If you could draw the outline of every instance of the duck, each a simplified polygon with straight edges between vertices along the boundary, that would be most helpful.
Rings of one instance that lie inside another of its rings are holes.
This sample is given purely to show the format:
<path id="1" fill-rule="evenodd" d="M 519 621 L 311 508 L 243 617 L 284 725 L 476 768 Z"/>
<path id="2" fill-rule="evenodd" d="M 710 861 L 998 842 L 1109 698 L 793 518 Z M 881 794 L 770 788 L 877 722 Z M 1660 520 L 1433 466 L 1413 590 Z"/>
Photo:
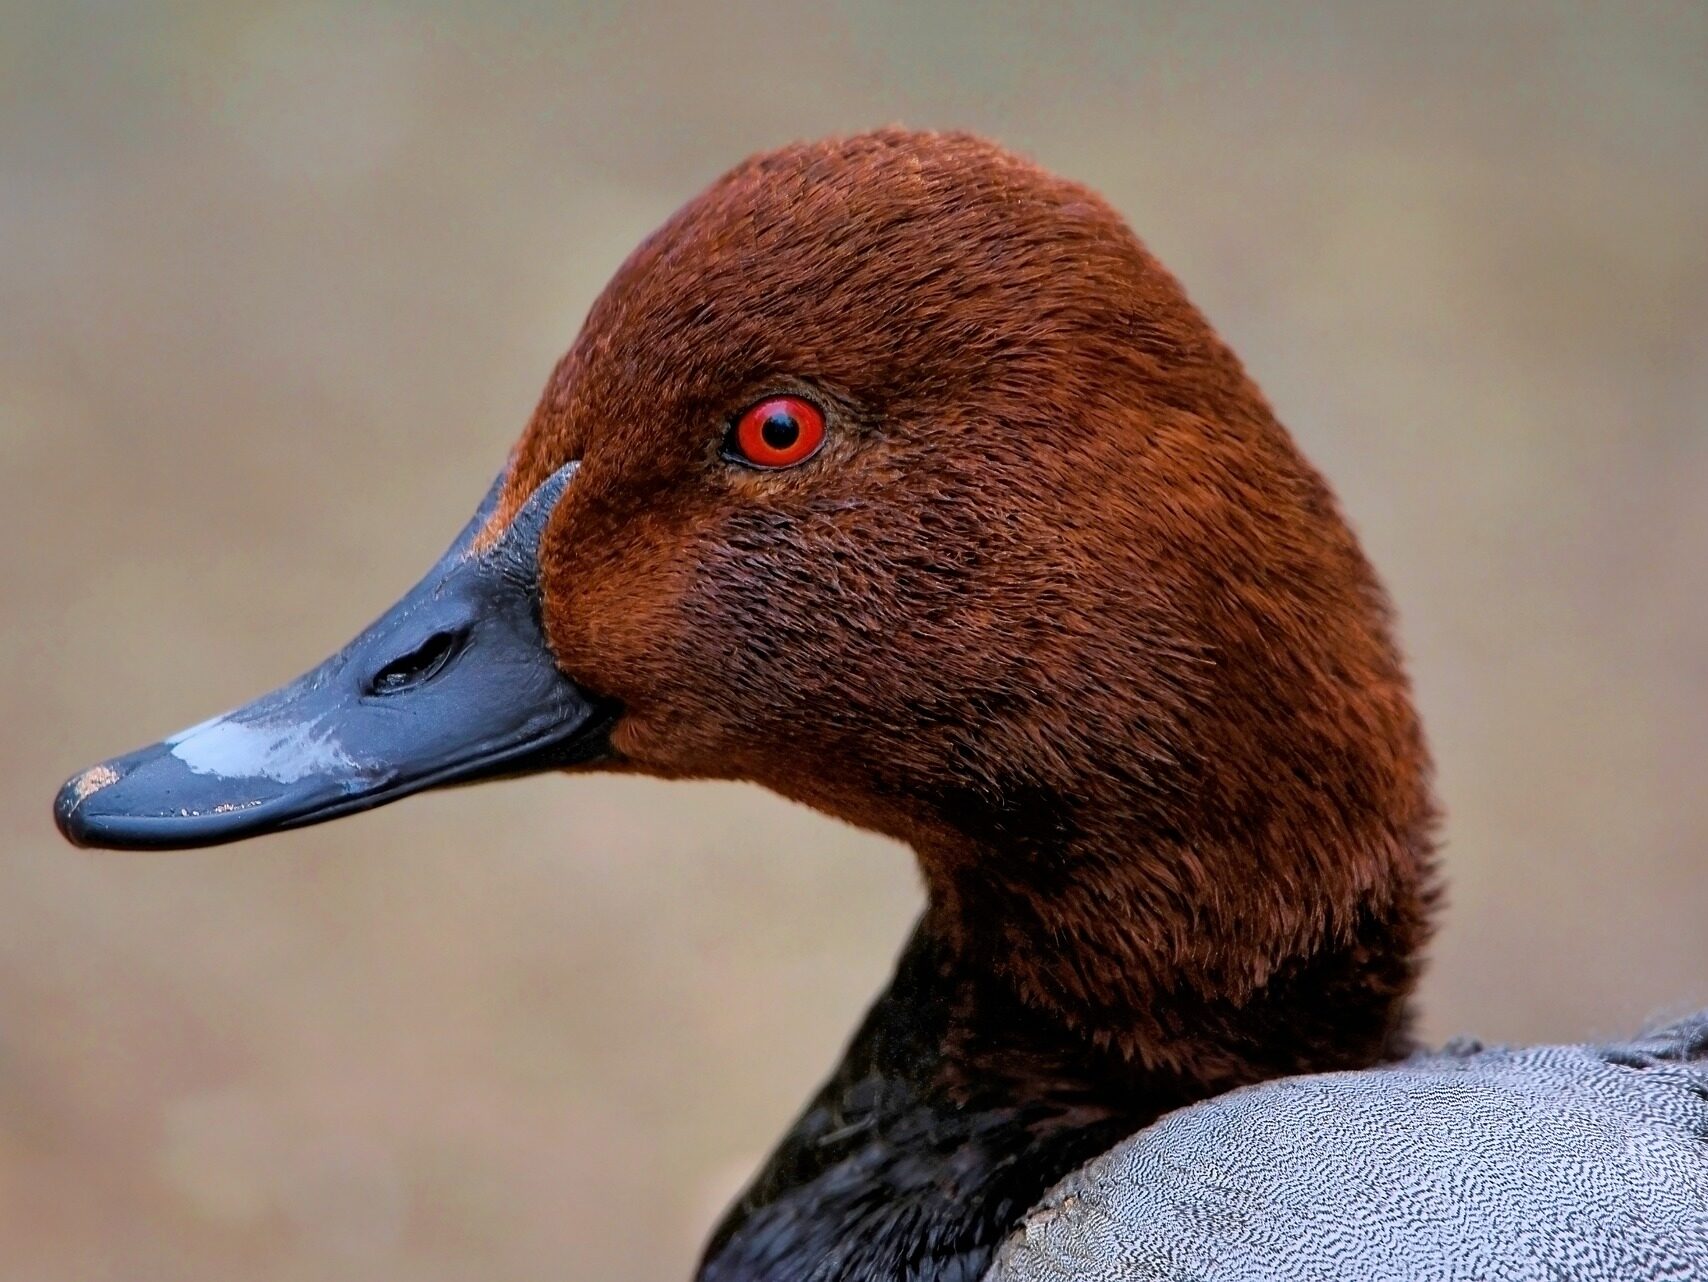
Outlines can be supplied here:
<path id="1" fill-rule="evenodd" d="M 1665 1114 L 1675 1139 L 1701 1124 L 1702 1037 L 1678 1032 L 1639 1052 L 1421 1055 L 1410 1033 L 1411 1001 L 1439 897 L 1431 763 L 1383 590 L 1337 502 L 1230 349 L 1114 209 L 1095 193 L 972 135 L 886 129 L 761 153 L 716 180 L 637 246 L 598 297 L 475 515 L 417 587 L 325 663 L 252 703 L 72 776 L 54 801 L 60 831 L 80 847 L 166 850 L 224 843 L 352 815 L 427 789 L 552 771 L 747 781 L 913 848 L 926 894 L 923 912 L 845 1055 L 714 1231 L 698 1269 L 701 1282 L 1050 1282 L 1065 1278 L 1460 1277 L 1459 1258 L 1523 1263 L 1532 1228 L 1456 1184 L 1428 1185 L 1429 1207 L 1485 1216 L 1471 1240 L 1394 1233 L 1392 1183 L 1463 1155 L 1490 1110 L 1454 1100 L 1527 1082 L 1540 1118 L 1568 1094 L 1605 1137 L 1617 1105 L 1557 1080 L 1577 1066 L 1699 1092 Z M 1701 1143 L 1683 1174 L 1653 1177 L 1652 1218 L 1624 1226 L 1705 1261 Z M 1292 1272 L 1239 1272 L 1255 1243 L 1300 1262 Z M 1519 1185 L 1541 1178 L 1484 1143 L 1488 1164 Z M 1582 1241 L 1597 1212 L 1586 1203 L 1561 1220 Z M 1306 1213 L 1325 1200 L 1346 1213 L 1332 1226 Z M 1427 1167 L 1428 1136 L 1460 1140 Z"/>

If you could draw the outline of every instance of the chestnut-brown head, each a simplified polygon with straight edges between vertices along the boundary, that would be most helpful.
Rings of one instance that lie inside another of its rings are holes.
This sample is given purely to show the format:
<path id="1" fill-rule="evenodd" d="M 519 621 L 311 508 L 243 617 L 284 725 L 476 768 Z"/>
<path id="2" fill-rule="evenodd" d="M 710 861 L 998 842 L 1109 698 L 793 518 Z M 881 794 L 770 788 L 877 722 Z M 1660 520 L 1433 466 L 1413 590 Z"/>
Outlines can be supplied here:
<path id="1" fill-rule="evenodd" d="M 1408 952 L 1421 935 L 1428 845 L 1427 765 L 1379 590 L 1331 497 L 1214 332 L 1111 209 L 1092 193 L 968 136 L 888 131 L 772 152 L 737 167 L 688 204 L 622 265 L 554 375 L 487 507 L 418 594 L 470 598 L 454 622 L 404 626 L 345 659 L 358 703 L 387 697 L 372 685 L 390 663 L 402 694 L 480 675 L 468 651 L 486 616 L 533 601 L 549 667 L 518 688 L 470 684 L 456 696 L 498 747 L 471 767 L 443 751 L 431 770 L 344 789 L 342 801 L 265 817 L 273 797 L 228 796 L 221 825 L 129 844 L 183 844 L 324 817 L 447 779 L 567 764 L 749 780 L 916 845 L 946 928 L 997 954 L 1071 948 L 1072 965 L 1015 970 L 1029 997 L 1070 1010 L 1135 999 L 1177 982 L 1236 996 L 1372 915 L 1409 922 L 1394 947 Z M 278 711 L 296 686 L 238 724 L 265 780 L 292 772 L 260 741 L 288 722 L 313 754 L 363 780 L 387 773 L 340 722 Z M 61 797 L 62 824 L 81 840 L 113 839 L 99 802 L 144 774 L 134 753 Z M 222 771 L 194 734 L 161 747 L 205 779 Z M 509 724 L 543 706 L 561 732 L 542 753 L 539 731 Z M 490 584 L 514 590 L 493 607 Z"/>

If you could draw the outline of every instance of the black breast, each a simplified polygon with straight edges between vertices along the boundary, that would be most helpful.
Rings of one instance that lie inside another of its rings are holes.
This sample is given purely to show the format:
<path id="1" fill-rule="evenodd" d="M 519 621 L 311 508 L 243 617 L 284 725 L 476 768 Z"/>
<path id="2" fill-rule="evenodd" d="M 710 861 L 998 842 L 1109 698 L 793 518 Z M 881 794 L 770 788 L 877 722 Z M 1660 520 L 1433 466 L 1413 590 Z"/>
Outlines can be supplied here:
<path id="1" fill-rule="evenodd" d="M 1067 1055 L 1060 1028 L 1041 1022 L 990 981 L 963 972 L 922 923 L 900 960 L 894 981 L 871 1010 L 839 1066 L 717 1229 L 700 1266 L 700 1282 L 978 1282 L 1003 1237 L 1054 1182 L 1165 1111 L 1193 1097 L 1184 1084 L 1151 1082 L 1136 1090 L 1130 1070 L 1099 1072 L 1082 1045 Z"/>

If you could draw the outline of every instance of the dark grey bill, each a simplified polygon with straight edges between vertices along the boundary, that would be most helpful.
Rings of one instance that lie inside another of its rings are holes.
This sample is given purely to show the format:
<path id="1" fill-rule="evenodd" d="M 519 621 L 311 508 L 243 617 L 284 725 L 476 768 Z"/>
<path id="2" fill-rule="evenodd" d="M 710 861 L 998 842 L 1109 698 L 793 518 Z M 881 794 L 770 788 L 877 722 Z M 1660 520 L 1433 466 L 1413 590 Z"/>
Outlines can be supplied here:
<path id="1" fill-rule="evenodd" d="M 239 708 L 152 745 L 84 771 L 66 783 L 56 798 L 55 817 L 62 834 L 79 846 L 125 849 L 167 849 L 206 846 L 322 821 L 374 807 L 427 788 L 574 765 L 605 755 L 612 711 L 561 674 L 542 633 L 537 555 L 545 522 L 577 469 L 572 462 L 541 485 L 492 547 L 475 551 L 475 541 L 497 503 L 502 477 L 452 548 L 416 587 L 348 646 L 296 681 Z"/>

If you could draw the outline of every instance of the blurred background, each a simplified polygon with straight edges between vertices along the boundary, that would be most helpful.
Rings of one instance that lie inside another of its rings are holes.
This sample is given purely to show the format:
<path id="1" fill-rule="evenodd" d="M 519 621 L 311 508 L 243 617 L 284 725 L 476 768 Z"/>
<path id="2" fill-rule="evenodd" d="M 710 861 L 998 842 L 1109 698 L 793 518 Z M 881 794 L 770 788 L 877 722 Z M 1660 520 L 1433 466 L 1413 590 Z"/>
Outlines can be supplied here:
<path id="1" fill-rule="evenodd" d="M 1699 4 L 1439 6 L 1097 5 L 750 5 L 0 3 L 0 498 L 11 532 L 0 552 L 0 1279 L 684 1279 L 712 1219 L 822 1076 L 889 966 L 920 900 L 909 854 L 746 787 L 554 778 L 426 797 L 352 821 L 220 851 L 155 857 L 75 853 L 52 832 L 48 801 L 67 773 L 247 698 L 340 645 L 436 557 L 482 493 L 597 290 L 635 241 L 722 169 L 757 148 L 887 122 L 976 128 L 1102 190 L 1188 285 L 1336 486 L 1394 594 L 1440 768 L 1450 900 L 1423 993 L 1424 1032 L 1527 1039 L 1612 1035 L 1708 998 L 1708 10 Z"/>

